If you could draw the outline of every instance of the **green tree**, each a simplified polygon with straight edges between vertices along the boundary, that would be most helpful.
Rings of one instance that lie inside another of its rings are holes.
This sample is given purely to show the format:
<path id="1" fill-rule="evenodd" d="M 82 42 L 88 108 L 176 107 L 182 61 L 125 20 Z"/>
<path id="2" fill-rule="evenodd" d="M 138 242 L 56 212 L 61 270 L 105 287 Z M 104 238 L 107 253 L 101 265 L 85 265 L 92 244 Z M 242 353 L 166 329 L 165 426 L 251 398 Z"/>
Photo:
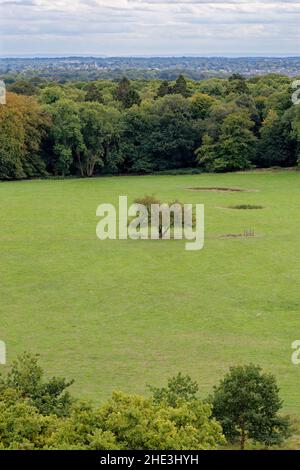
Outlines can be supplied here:
<path id="1" fill-rule="evenodd" d="M 266 107 L 269 111 L 273 110 L 280 116 L 282 116 L 291 106 L 291 96 L 293 92 L 293 90 L 288 87 L 283 87 L 282 86 L 283 90 L 276 91 L 271 94 L 266 101 Z"/>
<path id="2" fill-rule="evenodd" d="M 138 105 L 141 103 L 141 99 L 138 92 L 133 88 L 130 81 L 125 77 L 123 77 L 118 86 L 115 92 L 115 95 L 117 100 L 122 102 L 124 108 L 131 108 L 134 104 Z"/>
<path id="3" fill-rule="evenodd" d="M 13 362 L 10 372 L 3 379 L 1 376 L 0 385 L 3 390 L 7 389 L 11 389 L 15 390 L 21 399 L 27 399 L 29 404 L 38 409 L 41 414 L 45 415 L 54 413 L 59 416 L 64 416 L 68 414 L 72 403 L 71 397 L 67 389 L 74 381 L 67 381 L 62 378 L 58 378 L 54 377 L 47 381 L 43 381 L 43 370 L 39 364 L 36 356 L 25 353 Z"/>
<path id="4" fill-rule="evenodd" d="M 81 107 L 80 111 L 81 129 L 84 147 L 82 152 L 79 153 L 78 161 L 80 170 L 82 176 L 92 176 L 96 165 L 103 166 L 105 132 L 103 120 L 104 109 L 100 104 L 94 103 L 87 103 Z"/>
<path id="5" fill-rule="evenodd" d="M 38 176 L 43 176 L 47 175 L 44 163 L 40 155 L 42 142 L 50 124 L 49 116 L 45 113 L 33 97 L 22 96 L 11 93 L 7 93 L 7 104 L 0 107 L 0 179 L 17 179 Z"/>
<path id="6" fill-rule="evenodd" d="M 101 92 L 96 83 L 89 83 L 85 88 L 86 93 L 85 97 L 85 101 L 88 102 L 94 102 L 103 103 L 103 97 Z"/>
<path id="7" fill-rule="evenodd" d="M 229 78 L 228 83 L 228 93 L 241 94 L 245 94 L 249 93 L 249 90 L 246 79 L 241 75 L 237 73 L 233 73 Z"/>
<path id="8" fill-rule="evenodd" d="M 188 100 L 179 95 L 168 95 L 163 98 L 157 99 L 154 103 L 142 105 L 140 108 L 134 108 L 125 114 L 123 132 L 121 146 L 124 159 L 124 165 L 132 171 L 137 172 L 150 172 L 154 170 L 163 170 L 173 168 L 189 167 L 194 165 L 195 161 L 194 151 L 200 143 L 202 131 L 202 123 L 198 120 L 192 118 Z"/>
<path id="9" fill-rule="evenodd" d="M 295 105 L 297 106 L 293 106 L 289 112 L 287 112 L 288 116 L 287 116 L 291 123 L 291 138 L 293 139 L 295 147 L 295 150 L 298 166 L 300 166 L 300 105 Z"/>
<path id="10" fill-rule="evenodd" d="M 155 403 L 159 403 L 166 402 L 170 406 L 176 407 L 179 400 L 183 400 L 188 402 L 197 398 L 198 389 L 199 389 L 197 382 L 192 380 L 189 375 L 183 375 L 179 372 L 177 375 L 169 379 L 166 387 L 159 388 L 152 386 L 148 387 L 152 393 L 153 399 Z"/>
<path id="11" fill-rule="evenodd" d="M 291 126 L 287 119 L 279 116 L 276 111 L 270 110 L 263 122 L 260 131 L 260 139 L 258 145 L 258 152 L 257 157 L 255 160 L 258 166 L 262 167 L 277 166 L 286 166 L 296 164 L 296 158 L 293 149 L 293 142 L 291 136 Z"/>
<path id="12" fill-rule="evenodd" d="M 108 169 L 115 170 L 121 160 L 119 149 L 119 143 L 121 128 L 120 115 L 117 111 L 94 102 L 95 103 L 85 103 L 80 106 L 80 114 L 81 132 L 83 145 L 82 149 L 78 154 L 78 165 L 82 176 L 92 176 L 96 168 L 101 169 L 106 164 Z"/>
<path id="13" fill-rule="evenodd" d="M 45 448 L 47 442 L 51 435 L 52 431 L 56 426 L 59 420 L 54 415 L 50 416 L 44 416 L 40 414 L 36 408 L 25 401 L 17 401 L 7 400 L 5 396 L 1 393 L 0 404 L 0 450 L 40 450 Z"/>
<path id="14" fill-rule="evenodd" d="M 65 92 L 63 88 L 59 86 L 55 85 L 50 86 L 46 87 L 45 88 L 41 90 L 41 92 L 39 96 L 39 101 L 43 104 L 50 105 L 60 100 L 61 99 L 65 98 Z"/>
<path id="15" fill-rule="evenodd" d="M 13 83 L 14 84 L 9 85 L 8 90 L 12 93 L 13 93 L 30 96 L 35 95 L 37 91 L 37 89 L 34 85 L 34 84 L 29 81 L 23 80 L 19 80 Z"/>
<path id="16" fill-rule="evenodd" d="M 199 164 L 207 170 L 212 171 L 229 171 L 244 170 L 251 167 L 251 162 L 255 159 L 256 151 L 256 146 L 257 140 L 251 130 L 254 124 L 245 113 L 239 112 L 234 112 L 225 117 L 221 126 L 217 139 L 213 139 L 208 133 L 203 140 L 203 145 L 196 150 L 196 153 Z"/>
<path id="17" fill-rule="evenodd" d="M 98 411 L 93 408 L 90 404 L 83 402 L 77 402 L 72 407 L 70 415 L 66 418 L 58 420 L 51 435 L 47 437 L 46 446 L 48 449 L 63 450 L 117 450 L 121 448 L 116 441 L 116 436 L 110 431 L 104 431 Z"/>
<path id="18" fill-rule="evenodd" d="M 134 89 L 132 88 L 131 87 L 125 95 L 122 101 L 124 107 L 126 108 L 130 108 L 134 105 L 140 105 L 141 101 L 141 99 L 138 92 Z"/>
<path id="19" fill-rule="evenodd" d="M 79 160 L 79 157 L 84 148 L 81 124 L 79 110 L 79 106 L 71 100 L 64 99 L 60 99 L 52 104 L 46 107 L 52 118 L 52 123 L 49 134 L 50 144 L 50 153 L 53 153 L 54 158 L 51 158 L 52 171 L 56 174 L 64 176 L 70 174 L 72 166 L 75 167 L 75 162 Z"/>
<path id="20" fill-rule="evenodd" d="M 115 392 L 110 400 L 99 409 L 99 421 L 104 431 L 111 432 L 116 438 L 117 445 L 122 449 L 149 450 L 192 450 L 205 450 L 214 449 L 225 442 L 220 425 L 211 416 L 211 406 L 198 400 L 192 403 L 181 401 L 176 408 L 171 407 L 164 403 L 156 404 L 150 399 L 139 396 L 129 395 L 119 392 Z"/>
<path id="21" fill-rule="evenodd" d="M 173 87 L 172 88 L 172 93 L 175 94 L 180 94 L 184 97 L 186 98 L 187 97 L 190 95 L 190 91 L 189 93 L 187 82 L 184 76 L 183 75 L 179 75 Z"/>
<path id="22" fill-rule="evenodd" d="M 191 110 L 193 118 L 198 119 L 198 118 L 203 119 L 205 119 L 208 115 L 211 108 L 215 103 L 216 105 L 216 100 L 212 97 L 208 95 L 203 93 L 197 92 L 191 97 L 190 102 Z"/>
<path id="23" fill-rule="evenodd" d="M 120 149 L 121 141 L 121 137 L 123 128 L 122 113 L 117 109 L 112 106 L 106 106 L 103 115 L 103 120 L 104 134 L 103 145 L 104 153 L 102 158 L 104 163 L 104 167 L 105 171 L 113 173 L 117 173 L 121 164 L 123 160 L 123 156 Z"/>
<path id="24" fill-rule="evenodd" d="M 160 83 L 160 85 L 157 92 L 157 97 L 163 97 L 173 92 L 172 91 L 172 90 L 169 82 L 170 81 L 164 80 Z"/>
<path id="25" fill-rule="evenodd" d="M 230 440 L 233 441 L 239 438 L 240 447 L 243 451 L 245 447 L 247 439 L 251 439 L 266 446 L 270 446 L 280 444 L 289 434 L 289 424 L 287 419 L 277 415 L 282 406 L 282 402 L 279 396 L 279 389 L 276 383 L 274 376 L 262 372 L 260 367 L 253 365 L 240 366 L 232 367 L 218 386 L 214 388 L 214 392 L 210 400 L 213 406 L 213 414 L 222 425 L 225 436 Z"/>
<path id="26" fill-rule="evenodd" d="M 25 139 L 25 130 L 22 124 L 22 114 L 19 109 L 15 106 L 18 102 L 15 98 L 16 95 L 11 95 L 7 94 L 7 104 L 4 106 L 0 106 L 0 175 L 1 179 L 17 179 L 26 177 L 22 162 L 23 158 L 23 146 Z"/>
<path id="27" fill-rule="evenodd" d="M 116 100 L 123 101 L 124 97 L 130 88 L 131 87 L 131 83 L 129 79 L 127 77 L 123 77 L 119 82 L 117 87 L 115 91 Z"/>
<path id="28" fill-rule="evenodd" d="M 234 113 L 226 117 L 221 127 L 220 144 L 220 156 L 218 168 L 223 171 L 242 170 L 249 168 L 256 154 L 256 145 L 257 141 L 251 130 L 253 128 L 254 124 L 245 113 Z"/>

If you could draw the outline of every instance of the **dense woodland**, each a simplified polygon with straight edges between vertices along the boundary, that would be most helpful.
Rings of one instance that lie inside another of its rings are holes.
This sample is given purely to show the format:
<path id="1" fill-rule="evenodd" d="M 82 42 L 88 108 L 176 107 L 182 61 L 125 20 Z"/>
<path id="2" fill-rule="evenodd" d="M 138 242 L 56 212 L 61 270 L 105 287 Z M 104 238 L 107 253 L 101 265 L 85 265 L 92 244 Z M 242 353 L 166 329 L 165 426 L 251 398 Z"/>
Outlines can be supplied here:
<path id="1" fill-rule="evenodd" d="M 193 81 L 180 75 L 176 81 L 144 80 L 129 81 L 126 77 L 118 81 L 102 80 L 91 82 L 74 81 L 65 83 L 39 78 L 20 80 L 7 84 L 7 104 L 0 106 L 0 176 L 1 180 L 70 175 L 88 177 L 95 175 L 135 173 L 140 174 L 164 171 L 182 172 L 184 168 L 190 171 L 223 172 L 277 166 L 284 167 L 297 166 L 300 161 L 300 106 L 292 103 L 292 78 L 274 74 L 247 79 L 235 73 L 227 79 L 213 78 L 201 81 Z"/>

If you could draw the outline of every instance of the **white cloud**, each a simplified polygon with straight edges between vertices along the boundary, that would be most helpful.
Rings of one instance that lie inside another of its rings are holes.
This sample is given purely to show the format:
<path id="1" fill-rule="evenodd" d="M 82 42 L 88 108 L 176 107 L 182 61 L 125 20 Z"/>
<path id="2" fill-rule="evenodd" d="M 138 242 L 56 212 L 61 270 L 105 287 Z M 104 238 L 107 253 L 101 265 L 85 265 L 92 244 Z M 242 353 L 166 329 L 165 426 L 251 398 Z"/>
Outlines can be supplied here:
<path id="1" fill-rule="evenodd" d="M 0 0 L 0 51 L 1 55 L 22 54 L 86 54 L 109 55 L 134 54 L 206 54 L 283 54 L 300 54 L 299 40 L 300 32 L 300 0 L 232 0 L 226 1 L 182 0 L 37 0 Z"/>

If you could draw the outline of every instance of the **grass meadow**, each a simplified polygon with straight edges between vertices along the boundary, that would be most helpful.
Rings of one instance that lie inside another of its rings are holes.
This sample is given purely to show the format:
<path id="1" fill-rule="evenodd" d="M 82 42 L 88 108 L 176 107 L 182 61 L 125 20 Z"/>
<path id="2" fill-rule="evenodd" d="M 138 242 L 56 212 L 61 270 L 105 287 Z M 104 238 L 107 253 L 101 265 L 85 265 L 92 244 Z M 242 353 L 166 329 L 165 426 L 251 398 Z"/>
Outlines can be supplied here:
<path id="1" fill-rule="evenodd" d="M 300 336 L 300 173 L 291 170 L 212 175 L 113 177 L 88 179 L 42 180 L 0 183 L 0 339 L 6 342 L 8 364 L 24 350 L 40 354 L 41 363 L 51 375 L 62 375 L 76 380 L 72 388 L 74 395 L 100 402 L 117 389 L 137 393 L 146 393 L 146 383 L 163 385 L 168 377 L 180 371 L 187 373 L 199 382 L 201 397 L 206 397 L 231 365 L 254 362 L 277 376 L 286 413 L 299 414 L 300 398 L 300 368 L 291 363 L 291 343 Z M 165 241 L 130 240 L 100 241 L 96 238 L 96 207 L 103 202 L 118 203 L 118 195 L 127 195 L 130 201 L 151 193 L 164 202 L 205 203 L 205 246 L 202 251 L 190 252 L 184 250 L 184 241 Z M 186 188 L 221 187 L 246 189 L 250 192 L 236 192 L 191 191 Z M 247 230 L 254 231 L 256 237 L 227 237 L 240 234 Z M 234 209 L 234 206 L 263 206 L 259 209 Z"/>

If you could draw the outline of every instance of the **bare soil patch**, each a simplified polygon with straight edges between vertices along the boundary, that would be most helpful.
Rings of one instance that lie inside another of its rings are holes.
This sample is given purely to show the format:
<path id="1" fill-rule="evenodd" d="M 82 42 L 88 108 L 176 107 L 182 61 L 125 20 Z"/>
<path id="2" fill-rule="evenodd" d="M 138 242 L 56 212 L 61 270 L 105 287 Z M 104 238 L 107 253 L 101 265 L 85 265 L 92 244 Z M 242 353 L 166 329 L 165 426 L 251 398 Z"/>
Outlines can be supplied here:
<path id="1" fill-rule="evenodd" d="M 225 206 L 218 206 L 217 208 L 221 209 L 240 210 L 260 210 L 264 209 L 264 206 L 259 205 L 245 204 L 237 204 L 239 205 Z"/>
<path id="2" fill-rule="evenodd" d="M 227 187 L 196 187 L 192 188 L 185 188 L 190 191 L 203 192 L 229 193 L 242 192 L 246 193 L 253 192 L 258 192 L 258 190 L 254 189 L 246 189 Z"/>
<path id="3" fill-rule="evenodd" d="M 255 238 L 256 236 L 255 231 L 252 229 L 248 230 L 246 230 L 242 233 L 235 234 L 233 233 L 223 234 L 218 237 L 221 238 Z"/>

